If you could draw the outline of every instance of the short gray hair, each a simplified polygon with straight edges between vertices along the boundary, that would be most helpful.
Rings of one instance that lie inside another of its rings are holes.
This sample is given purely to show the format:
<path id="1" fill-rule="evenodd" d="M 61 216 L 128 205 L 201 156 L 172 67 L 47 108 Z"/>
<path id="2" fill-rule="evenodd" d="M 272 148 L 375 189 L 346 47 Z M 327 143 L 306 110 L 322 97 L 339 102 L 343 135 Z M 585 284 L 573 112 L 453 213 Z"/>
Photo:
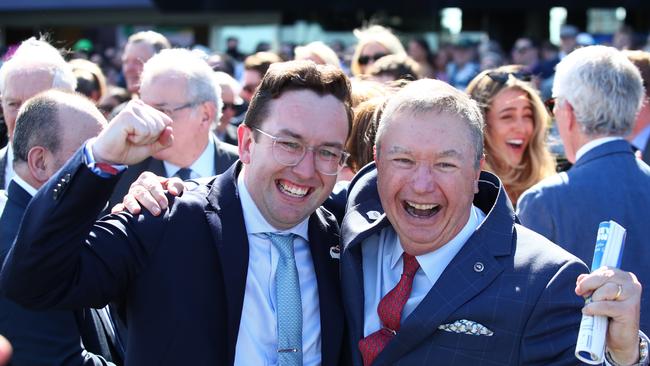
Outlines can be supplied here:
<path id="1" fill-rule="evenodd" d="M 144 43 L 148 45 L 152 48 L 154 54 L 159 52 L 164 49 L 168 49 L 172 47 L 168 39 L 163 35 L 157 32 L 149 30 L 150 31 L 144 31 L 138 32 L 133 34 L 128 38 L 127 43 L 133 44 L 138 43 Z"/>
<path id="2" fill-rule="evenodd" d="M 11 73 L 26 70 L 34 70 L 41 69 L 49 72 L 52 77 L 52 88 L 73 92 L 76 88 L 77 82 L 71 66 L 66 62 L 58 50 L 44 40 L 38 39 L 32 37 L 20 43 L 21 44 L 10 59 L 4 63 L 0 69 L 0 92 L 4 92 L 6 85 L 6 81 Z"/>
<path id="3" fill-rule="evenodd" d="M 472 100 L 467 94 L 439 80 L 421 79 L 410 83 L 390 97 L 380 120 L 375 140 L 378 151 L 381 139 L 391 121 L 398 115 L 405 113 L 415 115 L 433 112 L 443 114 L 448 114 L 459 118 L 464 121 L 469 129 L 475 150 L 475 166 L 478 168 L 483 157 L 483 145 L 484 119 L 476 101 Z"/>
<path id="4" fill-rule="evenodd" d="M 634 126 L 636 116 L 643 100 L 644 92 L 643 81 L 638 70 L 630 60 L 621 52 L 612 47 L 600 46 L 590 46 L 575 50 L 567 56 L 557 65 L 552 95 L 561 101 L 566 100 L 571 104 L 576 118 L 581 127 L 583 133 L 589 136 L 623 136 L 628 134 Z"/>
<path id="5" fill-rule="evenodd" d="M 152 81 L 155 77 L 169 73 L 182 76 L 187 82 L 187 93 L 188 101 L 195 103 L 210 102 L 214 103 L 216 108 L 215 121 L 220 121 L 222 104 L 221 93 L 221 89 L 214 76 L 214 72 L 204 59 L 194 52 L 186 49 L 175 48 L 173 49 L 165 49 L 156 54 L 144 64 L 143 71 L 141 77 L 141 86 Z"/>

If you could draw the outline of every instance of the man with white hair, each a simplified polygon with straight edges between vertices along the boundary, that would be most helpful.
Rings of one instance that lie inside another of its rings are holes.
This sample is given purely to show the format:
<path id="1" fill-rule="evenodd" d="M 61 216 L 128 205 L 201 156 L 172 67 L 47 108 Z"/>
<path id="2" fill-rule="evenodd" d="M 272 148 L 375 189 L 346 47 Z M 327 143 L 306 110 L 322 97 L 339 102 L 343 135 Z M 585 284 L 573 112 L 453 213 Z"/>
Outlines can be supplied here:
<path id="1" fill-rule="evenodd" d="M 18 111 L 23 102 L 42 91 L 53 88 L 60 89 L 72 92 L 76 87 L 76 79 L 71 68 L 56 49 L 46 42 L 32 37 L 21 44 L 11 59 L 4 63 L 0 69 L 0 93 L 2 100 L 2 107 L 8 131 L 9 144 L 0 150 L 0 189 L 6 189 L 14 174 L 12 165 L 13 155 L 11 144 Z"/>
<path id="2" fill-rule="evenodd" d="M 587 263 L 591 263 L 598 226 L 601 221 L 613 220 L 625 227 L 627 231 L 621 266 L 625 270 L 634 272 L 642 283 L 650 283 L 650 251 L 646 245 L 650 234 L 650 227 L 644 219 L 650 206 L 650 168 L 634 155 L 631 144 L 623 138 L 631 131 L 644 96 L 642 79 L 638 70 L 623 53 L 611 47 L 590 46 L 575 50 L 558 64 L 553 88 L 555 100 L 554 112 L 568 160 L 574 164 L 570 170 L 548 178 L 523 193 L 517 206 L 522 223 L 560 245 Z M 641 329 L 650 329 L 650 299 L 646 292 L 641 299 Z"/>
<path id="3" fill-rule="evenodd" d="M 130 185 L 142 172 L 147 171 L 166 177 L 176 176 L 184 180 L 221 174 L 238 159 L 237 147 L 219 141 L 211 131 L 212 124 L 220 119 L 222 106 L 221 91 L 208 64 L 196 54 L 191 51 L 183 49 L 167 49 L 160 52 L 146 62 L 143 69 L 140 90 L 140 97 L 142 101 L 164 113 L 173 120 L 174 142 L 172 146 L 157 153 L 140 163 L 130 167 L 123 175 L 115 189 L 110 201 L 110 207 L 122 200 Z"/>

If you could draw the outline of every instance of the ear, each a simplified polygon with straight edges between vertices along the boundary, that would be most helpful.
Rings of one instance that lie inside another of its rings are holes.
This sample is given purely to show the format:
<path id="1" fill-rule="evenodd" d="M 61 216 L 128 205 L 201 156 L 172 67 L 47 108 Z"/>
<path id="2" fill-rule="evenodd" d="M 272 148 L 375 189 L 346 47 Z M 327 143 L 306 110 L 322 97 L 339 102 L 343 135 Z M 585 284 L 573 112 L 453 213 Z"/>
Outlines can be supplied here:
<path id="1" fill-rule="evenodd" d="M 572 105 L 567 101 L 564 103 L 566 104 L 567 122 L 567 131 L 573 132 L 577 128 L 579 128 L 575 115 Z"/>
<path id="2" fill-rule="evenodd" d="M 216 117 L 216 107 L 215 103 L 211 102 L 203 102 L 199 109 L 201 120 L 201 126 L 205 127 L 209 129 L 213 122 Z"/>
<path id="3" fill-rule="evenodd" d="M 51 161 L 53 157 L 49 151 L 43 147 L 39 146 L 34 146 L 28 153 L 28 158 L 27 165 L 31 175 L 34 179 L 40 183 L 44 183 L 50 178 L 48 172 L 48 164 L 52 163 Z"/>
<path id="4" fill-rule="evenodd" d="M 477 194 L 479 191 L 479 183 L 480 175 L 484 168 L 485 162 L 485 156 L 483 156 L 480 161 L 479 164 L 479 169 L 478 169 L 475 181 L 474 192 L 474 194 Z"/>
<path id="5" fill-rule="evenodd" d="M 377 148 L 376 144 L 374 145 L 373 146 L 373 160 L 374 160 L 376 164 L 377 162 Z"/>
<path id="6" fill-rule="evenodd" d="M 238 143 L 239 157 L 241 161 L 245 164 L 249 164 L 251 160 L 251 150 L 253 143 L 253 133 L 249 127 L 242 123 L 238 127 L 237 131 L 238 139 Z"/>

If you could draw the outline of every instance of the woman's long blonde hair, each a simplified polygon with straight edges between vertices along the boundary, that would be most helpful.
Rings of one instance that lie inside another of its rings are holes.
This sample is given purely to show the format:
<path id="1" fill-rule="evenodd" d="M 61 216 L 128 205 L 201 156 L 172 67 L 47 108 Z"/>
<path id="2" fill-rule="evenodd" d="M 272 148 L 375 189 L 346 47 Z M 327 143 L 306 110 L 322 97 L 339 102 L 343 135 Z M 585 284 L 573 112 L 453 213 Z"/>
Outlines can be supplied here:
<path id="1" fill-rule="evenodd" d="M 508 65 L 497 68 L 483 71 L 472 80 L 466 90 L 471 97 L 478 102 L 486 122 L 485 142 L 486 164 L 486 169 L 496 174 L 502 181 L 513 203 L 516 204 L 517 199 L 524 191 L 544 178 L 555 173 L 555 162 L 546 145 L 546 135 L 551 119 L 536 89 L 528 82 L 517 78 L 524 76 L 523 67 L 518 65 Z M 524 152 L 521 163 L 517 166 L 511 166 L 508 162 L 504 153 L 497 150 L 490 138 L 491 125 L 487 118 L 489 110 L 496 95 L 502 91 L 511 88 L 521 90 L 527 94 L 531 104 L 533 112 L 534 123 L 532 136 Z"/>

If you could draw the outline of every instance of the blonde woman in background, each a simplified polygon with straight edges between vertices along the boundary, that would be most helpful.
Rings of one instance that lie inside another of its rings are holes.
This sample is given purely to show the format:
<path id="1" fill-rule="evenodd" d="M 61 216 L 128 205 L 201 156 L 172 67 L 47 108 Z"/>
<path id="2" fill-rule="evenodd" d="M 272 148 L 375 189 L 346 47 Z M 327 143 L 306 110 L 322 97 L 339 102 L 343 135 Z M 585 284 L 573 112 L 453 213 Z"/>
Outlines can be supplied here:
<path id="1" fill-rule="evenodd" d="M 379 25 L 374 25 L 367 28 L 354 30 L 354 34 L 358 41 L 351 62 L 351 72 L 354 77 L 358 77 L 367 73 L 368 67 L 383 56 L 395 54 L 396 55 L 406 55 L 406 52 L 400 40 L 388 29 Z"/>
<path id="2" fill-rule="evenodd" d="M 555 173 L 555 162 L 545 143 L 547 129 L 550 123 L 550 117 L 537 91 L 530 82 L 531 75 L 523 71 L 523 67 L 518 65 L 508 65 L 493 69 L 485 70 L 475 77 L 467 87 L 467 93 L 478 102 L 484 116 L 486 124 L 485 139 L 486 169 L 496 174 L 502 181 L 510 198 L 514 205 L 521 194 L 527 189 L 544 178 Z"/>

